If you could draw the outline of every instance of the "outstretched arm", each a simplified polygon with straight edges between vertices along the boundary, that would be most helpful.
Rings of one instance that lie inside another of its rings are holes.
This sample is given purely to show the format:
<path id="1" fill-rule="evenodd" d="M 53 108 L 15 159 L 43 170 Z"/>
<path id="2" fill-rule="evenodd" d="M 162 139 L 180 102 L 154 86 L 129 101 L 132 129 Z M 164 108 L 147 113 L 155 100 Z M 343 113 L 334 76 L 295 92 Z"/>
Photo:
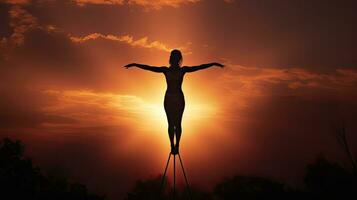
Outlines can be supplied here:
<path id="1" fill-rule="evenodd" d="M 132 63 L 124 66 L 124 67 L 128 68 L 126 69 L 133 67 L 138 67 L 138 68 L 154 72 L 159 72 L 157 73 L 164 72 L 166 69 L 166 67 L 156 67 L 142 64 Z"/>
<path id="2" fill-rule="evenodd" d="M 222 68 L 225 66 L 219 63 L 207 63 L 209 64 L 204 64 L 197 66 L 188 67 L 188 66 L 183 67 L 183 68 L 185 71 L 186 72 L 192 72 L 204 69 L 206 69 L 213 66 L 217 66 Z"/>

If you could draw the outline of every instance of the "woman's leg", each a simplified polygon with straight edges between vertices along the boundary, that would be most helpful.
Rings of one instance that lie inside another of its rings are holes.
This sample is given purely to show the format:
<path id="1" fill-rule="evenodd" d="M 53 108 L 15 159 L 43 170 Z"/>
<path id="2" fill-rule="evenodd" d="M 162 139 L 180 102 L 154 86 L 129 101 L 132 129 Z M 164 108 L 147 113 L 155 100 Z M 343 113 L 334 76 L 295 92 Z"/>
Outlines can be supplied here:
<path id="1" fill-rule="evenodd" d="M 185 104 L 183 96 L 179 96 L 175 95 L 173 96 L 169 96 L 165 95 L 165 99 L 164 103 L 165 111 L 167 116 L 168 124 L 168 129 L 171 146 L 171 153 L 176 154 L 178 153 L 178 149 L 182 131 L 181 124 L 182 117 Z M 175 146 L 174 140 L 176 134 L 176 144 Z"/>
<path id="2" fill-rule="evenodd" d="M 175 125 L 176 142 L 176 145 L 177 149 L 178 149 L 181 137 L 182 131 L 182 129 L 181 124 L 176 124 L 178 125 Z"/>
<path id="3" fill-rule="evenodd" d="M 175 129 L 173 123 L 170 123 L 169 121 L 168 125 L 169 123 L 168 127 L 168 131 L 170 142 L 171 148 L 174 148 L 174 137 Z"/>
<path id="4" fill-rule="evenodd" d="M 170 96 L 165 95 L 164 106 L 167 119 L 168 125 L 168 132 L 171 148 L 171 153 L 175 152 L 174 151 L 174 140 L 175 130 L 173 117 L 174 117 L 170 103 Z"/>
<path id="5" fill-rule="evenodd" d="M 176 150 L 178 154 L 179 151 L 179 147 L 182 131 L 182 125 L 181 127 L 183 113 L 184 109 L 184 102 L 183 105 L 179 111 L 179 112 L 176 113 L 174 124 L 175 126 L 176 144 Z"/>

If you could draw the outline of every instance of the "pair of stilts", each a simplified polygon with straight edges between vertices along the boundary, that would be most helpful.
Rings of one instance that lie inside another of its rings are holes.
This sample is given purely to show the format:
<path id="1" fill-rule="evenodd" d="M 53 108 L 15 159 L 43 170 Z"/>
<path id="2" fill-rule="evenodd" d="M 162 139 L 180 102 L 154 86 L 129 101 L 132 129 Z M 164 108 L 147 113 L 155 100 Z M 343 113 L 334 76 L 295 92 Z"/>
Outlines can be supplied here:
<path id="1" fill-rule="evenodd" d="M 165 180 L 168 167 L 170 162 L 171 156 L 173 156 L 173 164 L 174 162 L 173 169 L 173 199 L 175 200 L 176 198 L 176 156 L 178 156 L 180 163 L 181 168 L 183 173 L 187 189 L 188 195 L 188 199 L 192 200 L 191 192 L 187 177 L 184 167 L 183 162 L 179 152 L 177 147 L 177 149 L 175 148 L 173 152 L 172 150 L 169 154 L 164 172 L 161 182 L 160 193 L 160 198 L 165 182 Z"/>

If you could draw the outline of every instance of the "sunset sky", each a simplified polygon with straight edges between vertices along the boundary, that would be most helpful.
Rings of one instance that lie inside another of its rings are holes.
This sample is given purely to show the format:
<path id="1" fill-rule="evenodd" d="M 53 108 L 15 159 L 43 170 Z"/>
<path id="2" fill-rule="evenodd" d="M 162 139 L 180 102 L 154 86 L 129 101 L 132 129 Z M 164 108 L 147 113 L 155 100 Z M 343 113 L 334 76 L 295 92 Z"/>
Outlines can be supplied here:
<path id="1" fill-rule="evenodd" d="M 334 135 L 335 129 L 344 124 L 349 134 L 349 142 L 356 152 L 357 136 L 357 2 L 352 0 L 314 0 L 310 1 L 290 0 L 90 0 L 0 0 L 0 138 L 8 137 L 25 142 L 27 155 L 47 173 L 63 174 L 87 185 L 90 189 L 114 198 L 121 197 L 132 188 L 136 180 L 154 177 L 162 173 L 170 148 L 163 102 L 166 87 L 163 75 L 132 68 L 128 70 L 121 66 L 133 62 L 159 66 L 167 66 L 171 49 L 180 49 L 183 53 L 183 65 L 191 66 L 211 62 L 219 62 L 227 65 L 223 69 L 216 67 L 185 75 L 183 87 L 186 103 L 183 119 L 183 132 L 181 144 L 181 154 L 193 185 L 208 190 L 224 178 L 237 174 L 259 175 L 298 184 L 304 171 L 304 166 L 321 154 L 348 166 L 348 162 Z"/>

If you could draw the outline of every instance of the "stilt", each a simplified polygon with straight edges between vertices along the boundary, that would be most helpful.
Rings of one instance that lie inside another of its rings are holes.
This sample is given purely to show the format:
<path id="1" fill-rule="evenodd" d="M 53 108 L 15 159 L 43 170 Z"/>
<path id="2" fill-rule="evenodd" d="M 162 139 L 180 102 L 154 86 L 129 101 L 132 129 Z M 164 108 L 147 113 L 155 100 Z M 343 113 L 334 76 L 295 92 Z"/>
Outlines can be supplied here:
<path id="1" fill-rule="evenodd" d="M 161 181 L 160 189 L 159 193 L 160 191 L 159 195 L 161 196 L 162 191 L 165 181 L 165 176 L 167 171 L 168 165 L 169 167 L 169 162 L 171 157 L 171 153 L 169 153 L 169 155 L 166 165 L 164 172 L 164 174 Z"/>
<path id="2" fill-rule="evenodd" d="M 173 170 L 174 168 L 173 175 L 173 200 L 175 200 L 176 194 L 176 155 L 174 155 L 174 163 Z"/>
<path id="3" fill-rule="evenodd" d="M 192 200 L 192 196 L 188 181 L 186 173 L 184 168 L 182 159 L 181 158 L 180 154 L 178 154 L 178 155 L 180 162 L 181 166 L 184 176 L 184 177 L 186 184 L 188 192 L 189 199 Z"/>
<path id="4" fill-rule="evenodd" d="M 168 166 L 169 166 L 169 164 L 171 156 L 172 155 L 174 156 L 173 163 L 174 161 L 173 172 L 173 200 L 177 199 L 176 198 L 176 155 L 174 154 L 172 154 L 170 153 L 167 161 L 163 176 L 161 182 L 159 197 L 161 197 L 162 192 L 165 184 L 165 180 Z M 188 193 L 188 198 L 191 200 L 192 200 L 192 197 L 190 188 L 187 177 L 186 172 L 184 168 L 183 162 L 181 157 L 179 153 L 178 152 L 177 156 L 178 155 L 181 167 L 184 177 Z"/>

